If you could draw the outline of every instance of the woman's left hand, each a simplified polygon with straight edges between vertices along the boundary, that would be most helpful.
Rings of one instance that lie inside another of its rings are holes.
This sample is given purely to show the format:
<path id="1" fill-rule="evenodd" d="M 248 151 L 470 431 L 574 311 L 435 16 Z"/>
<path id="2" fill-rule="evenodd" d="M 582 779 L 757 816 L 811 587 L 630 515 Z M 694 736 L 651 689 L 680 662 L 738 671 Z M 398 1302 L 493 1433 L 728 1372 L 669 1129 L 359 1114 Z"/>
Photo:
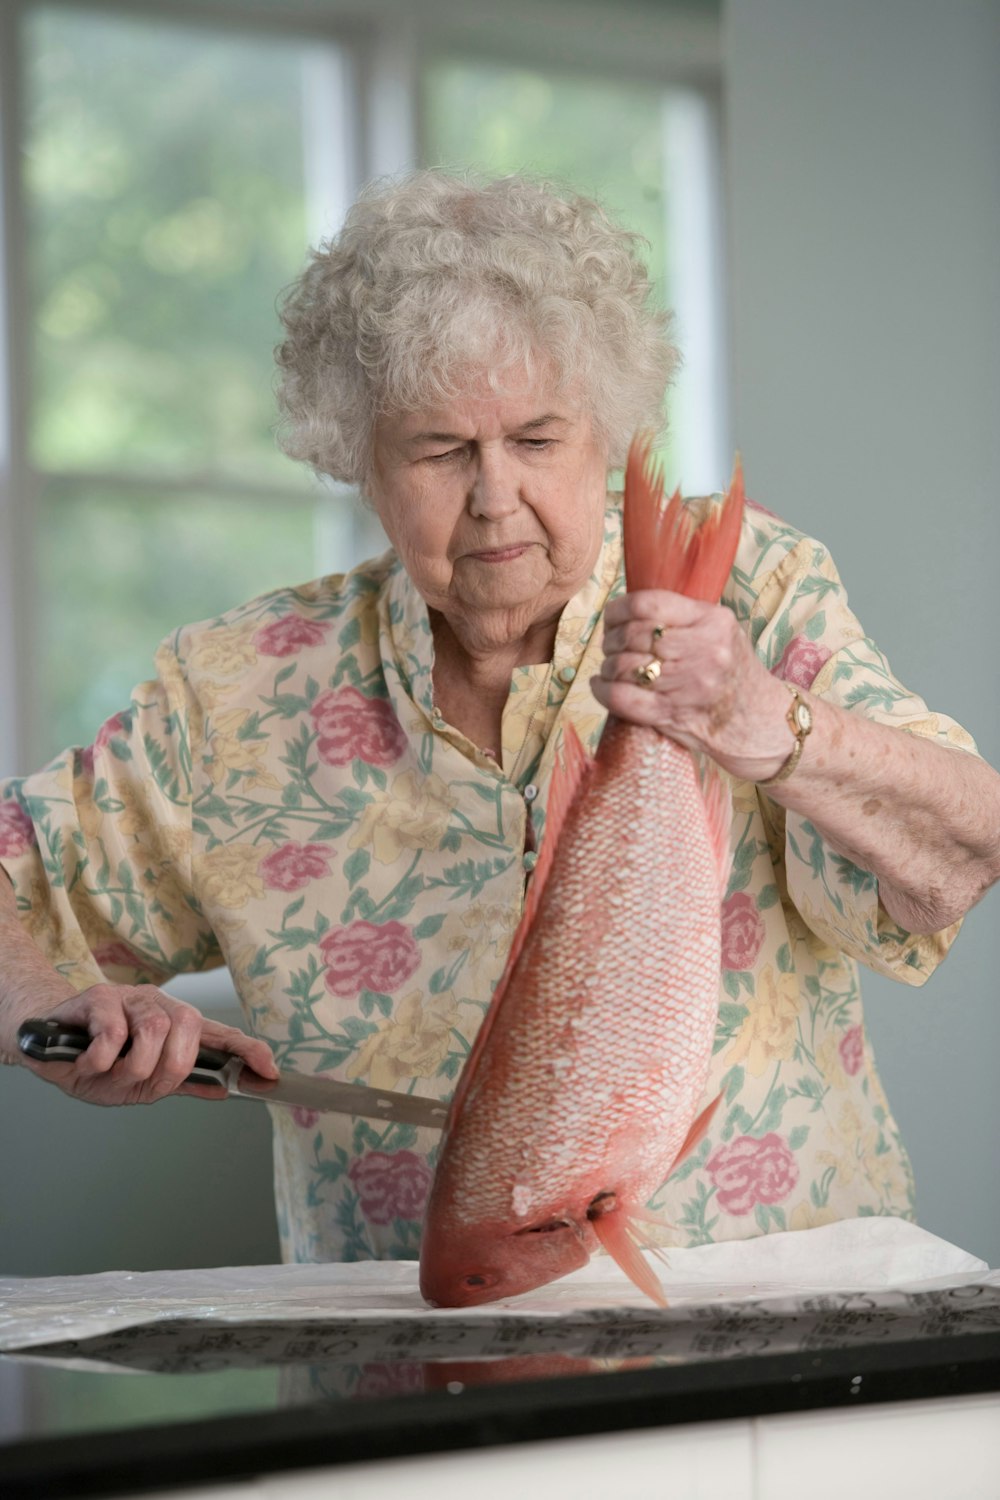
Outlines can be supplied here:
<path id="1" fill-rule="evenodd" d="M 706 754 L 735 778 L 761 782 L 776 774 L 792 752 L 795 740 L 787 719 L 790 698 L 787 689 L 760 663 L 731 610 L 667 591 L 645 590 L 624 595 L 607 606 L 604 625 L 605 659 L 599 676 L 590 681 L 595 696 L 614 716 L 632 723 L 650 726 L 688 748 Z M 647 687 L 636 682 L 636 671 L 654 660 L 659 663 L 659 673 Z"/>

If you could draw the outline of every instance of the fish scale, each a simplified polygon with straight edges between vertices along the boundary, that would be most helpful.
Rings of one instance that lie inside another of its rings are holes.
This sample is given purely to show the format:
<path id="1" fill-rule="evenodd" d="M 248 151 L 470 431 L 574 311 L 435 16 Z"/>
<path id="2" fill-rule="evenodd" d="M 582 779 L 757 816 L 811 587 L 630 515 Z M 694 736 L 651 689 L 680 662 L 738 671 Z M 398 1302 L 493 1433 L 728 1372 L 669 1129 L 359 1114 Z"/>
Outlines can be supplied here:
<path id="1" fill-rule="evenodd" d="M 535 876 L 541 896 L 531 896 L 503 978 L 456 1093 L 433 1183 L 422 1240 L 421 1285 L 426 1299 L 440 1305 L 465 1305 L 523 1292 L 580 1266 L 603 1244 L 651 1297 L 657 1286 L 634 1246 L 647 1205 L 689 1144 L 710 1068 L 718 1012 L 721 938 L 720 908 L 728 863 L 729 806 L 714 770 L 703 781 L 688 750 L 651 729 L 609 718 L 593 763 L 571 744 L 553 776 L 545 837 Z M 700 540 L 674 502 L 656 526 L 673 525 L 672 541 L 686 558 Z M 725 568 L 712 557 L 715 601 L 736 547 L 729 501 L 716 528 L 728 517 Z M 631 460 L 626 489 L 626 564 L 630 499 L 638 488 Z"/>

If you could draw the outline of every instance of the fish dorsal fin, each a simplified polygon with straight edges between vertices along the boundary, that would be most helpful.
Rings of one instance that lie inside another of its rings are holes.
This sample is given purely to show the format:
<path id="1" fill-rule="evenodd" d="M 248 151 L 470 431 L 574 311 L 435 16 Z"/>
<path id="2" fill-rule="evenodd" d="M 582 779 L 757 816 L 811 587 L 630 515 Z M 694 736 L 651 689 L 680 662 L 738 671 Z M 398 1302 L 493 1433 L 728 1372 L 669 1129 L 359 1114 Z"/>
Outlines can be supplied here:
<path id="1" fill-rule="evenodd" d="M 504 970 L 460 1076 L 450 1107 L 448 1121 L 449 1127 L 462 1106 L 499 1010 L 511 975 L 523 950 L 537 914 L 545 884 L 551 871 L 560 836 L 571 806 L 592 771 L 594 762 L 587 753 L 573 725 L 569 723 L 564 731 L 559 755 L 550 781 L 542 846 L 528 886 L 522 915 L 511 944 Z"/>
<path id="2" fill-rule="evenodd" d="M 589 1221 L 603 1247 L 640 1291 L 661 1308 L 668 1305 L 660 1280 L 643 1255 L 639 1240 L 646 1238 L 639 1233 L 626 1210 L 616 1209 Z"/>
<path id="3" fill-rule="evenodd" d="M 678 489 L 665 505 L 661 467 L 653 458 L 651 433 L 639 433 L 632 442 L 626 466 L 624 517 L 624 552 L 627 590 L 663 589 L 717 604 L 732 567 L 740 537 L 744 499 L 742 464 L 737 454 L 731 484 L 723 502 L 699 527 L 684 506 Z"/>

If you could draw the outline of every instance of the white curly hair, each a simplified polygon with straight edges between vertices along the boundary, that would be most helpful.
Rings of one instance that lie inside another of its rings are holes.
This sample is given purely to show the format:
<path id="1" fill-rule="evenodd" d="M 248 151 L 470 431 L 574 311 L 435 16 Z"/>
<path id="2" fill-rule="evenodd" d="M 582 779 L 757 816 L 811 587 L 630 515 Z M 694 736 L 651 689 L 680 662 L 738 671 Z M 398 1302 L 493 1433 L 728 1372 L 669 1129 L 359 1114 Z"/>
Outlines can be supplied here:
<path id="1" fill-rule="evenodd" d="M 663 427 L 663 397 L 679 357 L 670 337 L 670 315 L 652 303 L 650 278 L 638 252 L 640 237 L 612 223 L 597 202 L 518 175 L 492 180 L 428 169 L 367 187 L 349 213 L 341 233 L 313 252 L 309 265 L 280 301 L 285 340 L 277 347 L 280 444 L 286 453 L 334 479 L 364 486 L 370 472 L 375 421 L 381 413 L 411 411 L 444 402 L 483 382 L 501 392 L 507 372 L 536 371 L 541 363 L 554 372 L 557 389 L 580 391 L 597 432 L 607 443 L 610 468 L 621 467 L 634 430 Z"/>

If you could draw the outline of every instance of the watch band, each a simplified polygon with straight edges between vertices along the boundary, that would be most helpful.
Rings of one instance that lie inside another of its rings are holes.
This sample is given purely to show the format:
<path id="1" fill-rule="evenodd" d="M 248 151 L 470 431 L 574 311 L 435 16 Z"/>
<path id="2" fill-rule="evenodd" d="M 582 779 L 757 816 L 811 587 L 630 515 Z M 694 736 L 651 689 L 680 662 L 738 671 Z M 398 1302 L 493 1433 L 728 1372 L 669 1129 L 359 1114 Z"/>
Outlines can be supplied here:
<path id="1" fill-rule="evenodd" d="M 785 681 L 784 685 L 792 696 L 792 702 L 785 718 L 795 737 L 795 743 L 788 758 L 776 774 L 767 780 L 758 783 L 760 787 L 769 788 L 789 778 L 795 769 L 801 757 L 805 740 L 812 729 L 812 713 L 809 705 L 795 687 Z"/>

